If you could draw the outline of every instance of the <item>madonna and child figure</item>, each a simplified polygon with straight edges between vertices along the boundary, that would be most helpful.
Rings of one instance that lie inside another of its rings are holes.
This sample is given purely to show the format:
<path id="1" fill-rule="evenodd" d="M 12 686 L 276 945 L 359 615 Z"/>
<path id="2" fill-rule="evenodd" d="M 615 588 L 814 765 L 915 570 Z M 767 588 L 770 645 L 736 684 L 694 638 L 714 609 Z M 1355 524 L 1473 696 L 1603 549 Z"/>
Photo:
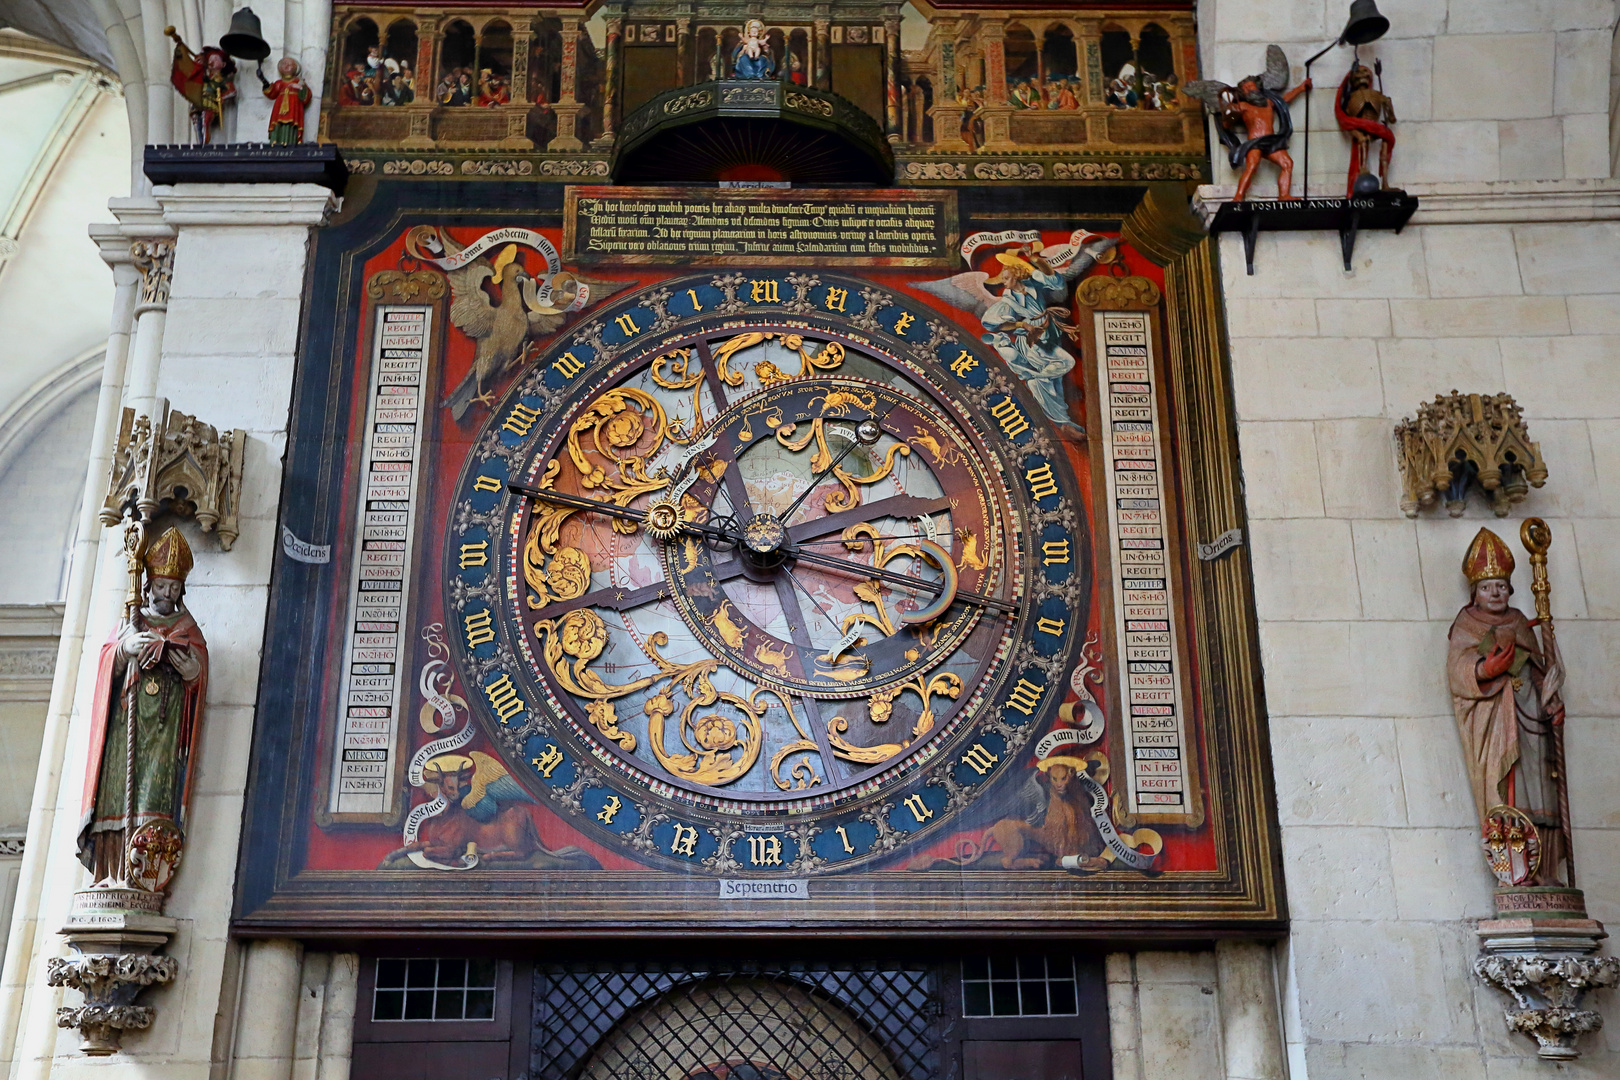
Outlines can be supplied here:
<path id="1" fill-rule="evenodd" d="M 770 79 L 775 76 L 776 64 L 766 34 L 766 28 L 761 20 L 752 19 L 747 21 L 742 38 L 732 55 L 733 77 L 737 79 Z"/>

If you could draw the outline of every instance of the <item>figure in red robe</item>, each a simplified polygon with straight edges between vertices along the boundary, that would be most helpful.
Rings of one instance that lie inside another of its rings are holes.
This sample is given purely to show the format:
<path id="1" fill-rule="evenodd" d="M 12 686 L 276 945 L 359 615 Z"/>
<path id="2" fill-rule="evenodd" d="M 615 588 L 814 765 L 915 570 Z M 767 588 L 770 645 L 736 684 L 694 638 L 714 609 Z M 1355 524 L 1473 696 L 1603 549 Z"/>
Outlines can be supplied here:
<path id="1" fill-rule="evenodd" d="M 297 145 L 303 141 L 306 107 L 310 102 L 312 94 L 305 81 L 300 77 L 301 69 L 297 60 L 285 56 L 277 65 L 278 80 L 271 84 L 260 75 L 264 96 L 272 100 L 268 137 L 270 143 L 278 145 Z"/>
<path id="2" fill-rule="evenodd" d="M 91 738 L 78 844 L 79 857 L 98 883 L 130 884 L 161 892 L 178 860 L 192 788 L 208 670 L 207 644 L 183 602 L 185 579 L 194 562 L 188 544 L 178 529 L 171 528 L 146 550 L 143 560 L 145 581 L 142 604 L 117 629 L 101 650 L 93 708 L 96 726 Z"/>

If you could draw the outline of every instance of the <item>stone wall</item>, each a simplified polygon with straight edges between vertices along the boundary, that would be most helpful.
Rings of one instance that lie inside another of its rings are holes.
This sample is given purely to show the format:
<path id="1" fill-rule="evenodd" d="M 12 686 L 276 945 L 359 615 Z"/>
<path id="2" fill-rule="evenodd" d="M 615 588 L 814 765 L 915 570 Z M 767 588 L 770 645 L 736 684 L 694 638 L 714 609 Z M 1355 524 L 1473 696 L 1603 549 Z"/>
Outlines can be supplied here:
<path id="1" fill-rule="evenodd" d="M 1384 39 L 1361 49 L 1362 62 L 1383 61 L 1383 86 L 1396 105 L 1398 146 L 1392 174 L 1396 183 L 1601 178 L 1610 176 L 1610 68 L 1617 6 L 1611 0 L 1393 0 L 1381 9 L 1393 24 Z M 1199 29 L 1205 77 L 1230 81 L 1263 70 L 1266 44 L 1282 44 L 1293 66 L 1295 81 L 1303 77 L 1303 62 L 1338 37 L 1345 24 L 1349 0 L 1200 0 Z M 1310 127 L 1321 133 L 1309 150 L 1314 194 L 1343 194 L 1349 153 L 1333 119 L 1333 92 L 1350 64 L 1349 47 L 1333 50 L 1315 65 Z M 1295 127 L 1304 129 L 1303 99 L 1295 103 Z M 1269 181 L 1255 190 L 1269 197 Z"/>
<path id="2" fill-rule="evenodd" d="M 1474 921 L 1492 914 L 1491 895 L 1444 677 L 1446 629 L 1468 597 L 1459 562 L 1482 524 L 1508 539 L 1519 556 L 1517 604 L 1531 608 L 1518 520 L 1536 514 L 1552 524 L 1552 603 L 1568 668 L 1568 744 L 1578 877 L 1593 916 L 1614 927 L 1620 919 L 1620 679 L 1614 663 L 1620 631 L 1620 188 L 1609 177 L 1609 61 L 1616 6 L 1611 0 L 1529 3 L 1489 0 L 1427 0 L 1382 6 L 1394 25 L 1388 38 L 1361 50 L 1364 61 L 1379 57 L 1400 117 L 1393 179 L 1426 203 L 1403 235 L 1364 234 L 1346 274 L 1334 234 L 1263 234 L 1247 277 L 1239 238 L 1225 237 L 1221 252 L 1253 567 L 1293 932 L 1282 967 L 1292 1077 L 1532 1077 L 1555 1071 L 1502 1025 L 1505 998 L 1473 980 Z M 1503 521 L 1476 499 L 1460 521 L 1432 511 L 1415 521 L 1402 517 L 1391 430 L 1421 402 L 1451 390 L 1514 394 L 1552 475 Z M 1201 9 L 1206 75 L 1229 80 L 1258 68 L 1267 41 L 1283 42 L 1296 66 L 1339 33 L 1348 4 L 1214 0 Z M 1585 1056 L 1559 1075 L 1620 1075 L 1620 999 L 1596 995 L 1609 1027 L 1581 1041 Z M 1325 129 L 1311 147 L 1317 195 L 1343 194 L 1345 140 Z M 1331 128 L 1332 92 L 1349 59 L 1341 49 L 1319 62 L 1312 128 Z M 1232 183 L 1222 161 L 1216 183 Z"/>
<path id="3" fill-rule="evenodd" d="M 1527 1041 L 1506 1038 L 1498 996 L 1472 982 L 1473 920 L 1491 915 L 1491 895 L 1443 672 L 1447 629 L 1468 595 L 1459 562 L 1480 526 L 1496 529 L 1520 555 L 1518 603 L 1529 608 L 1528 566 L 1517 538 L 1519 518 L 1535 513 L 1551 522 L 1553 605 L 1569 673 L 1569 757 L 1578 872 L 1593 916 L 1613 926 L 1620 920 L 1620 787 L 1615 782 L 1620 685 L 1613 662 L 1620 639 L 1620 521 L 1620 396 L 1613 377 L 1620 351 L 1620 223 L 1581 225 L 1440 225 L 1363 238 L 1353 275 L 1341 272 L 1333 236 L 1262 240 L 1251 279 L 1235 237 L 1222 250 L 1249 527 L 1289 899 L 1293 918 L 1291 1048 L 1312 1077 L 1393 1075 L 1482 1076 L 1482 1052 L 1496 1077 L 1540 1070 Z M 1451 390 L 1513 393 L 1549 465 L 1551 479 L 1503 521 L 1476 499 L 1460 521 L 1430 512 L 1415 522 L 1402 517 L 1391 429 L 1422 401 Z M 1610 1075 L 1620 1066 L 1620 1002 L 1608 1002 L 1609 1034 L 1590 1038 L 1573 1074 Z"/>

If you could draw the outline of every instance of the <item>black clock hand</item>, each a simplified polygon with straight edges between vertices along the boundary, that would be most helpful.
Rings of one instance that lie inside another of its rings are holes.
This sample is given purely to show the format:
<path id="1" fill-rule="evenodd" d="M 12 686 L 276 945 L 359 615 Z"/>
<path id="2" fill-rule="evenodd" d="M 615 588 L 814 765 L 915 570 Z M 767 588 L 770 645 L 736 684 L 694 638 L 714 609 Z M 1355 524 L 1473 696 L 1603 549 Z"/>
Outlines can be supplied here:
<path id="1" fill-rule="evenodd" d="M 849 443 L 838 457 L 824 470 L 813 476 L 808 486 L 777 519 L 785 523 L 823 479 L 834 471 L 857 445 L 874 445 L 882 433 L 881 424 L 893 406 L 883 416 L 874 420 L 870 417 L 857 427 L 857 438 Z"/>
<path id="2" fill-rule="evenodd" d="M 944 587 L 942 583 L 907 577 L 847 560 L 832 558 L 821 554 L 800 549 L 794 552 L 794 559 L 811 565 L 845 572 L 869 578 L 875 578 L 894 584 L 930 592 L 937 595 Z M 1010 613 L 1016 611 L 1015 605 L 1003 600 L 964 590 L 958 590 L 955 595 L 959 598 L 1002 613 Z"/>

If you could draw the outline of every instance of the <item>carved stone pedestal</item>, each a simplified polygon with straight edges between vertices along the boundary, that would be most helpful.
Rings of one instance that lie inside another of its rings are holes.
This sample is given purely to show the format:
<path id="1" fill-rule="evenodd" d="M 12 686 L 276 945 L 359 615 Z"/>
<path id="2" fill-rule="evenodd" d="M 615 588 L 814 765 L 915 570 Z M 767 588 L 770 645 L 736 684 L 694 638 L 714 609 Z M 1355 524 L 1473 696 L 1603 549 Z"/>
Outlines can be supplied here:
<path id="1" fill-rule="evenodd" d="M 154 954 L 172 939 L 178 922 L 160 914 L 163 895 L 136 889 L 102 887 L 76 892 L 67 922 L 60 932 L 77 953 L 75 957 L 50 959 L 47 983 L 81 991 L 83 1004 L 58 1008 L 58 1026 L 78 1030 L 82 1038 L 80 1051 L 89 1056 L 106 1056 L 120 1050 L 123 1032 L 150 1027 L 155 1009 L 134 1002 L 147 986 L 168 984 L 176 975 L 177 960 Z"/>
<path id="2" fill-rule="evenodd" d="M 1601 1029 L 1602 1017 L 1596 1012 L 1582 1007 L 1587 992 L 1620 984 L 1620 958 L 1592 956 L 1607 935 L 1601 923 L 1585 917 L 1584 901 L 1578 889 L 1528 887 L 1497 890 L 1497 918 L 1480 922 L 1478 929 L 1483 951 L 1473 967 L 1477 976 L 1511 996 L 1518 1008 L 1505 1011 L 1507 1027 L 1536 1039 L 1540 1058 L 1557 1061 L 1579 1058 L 1578 1036 Z"/>

